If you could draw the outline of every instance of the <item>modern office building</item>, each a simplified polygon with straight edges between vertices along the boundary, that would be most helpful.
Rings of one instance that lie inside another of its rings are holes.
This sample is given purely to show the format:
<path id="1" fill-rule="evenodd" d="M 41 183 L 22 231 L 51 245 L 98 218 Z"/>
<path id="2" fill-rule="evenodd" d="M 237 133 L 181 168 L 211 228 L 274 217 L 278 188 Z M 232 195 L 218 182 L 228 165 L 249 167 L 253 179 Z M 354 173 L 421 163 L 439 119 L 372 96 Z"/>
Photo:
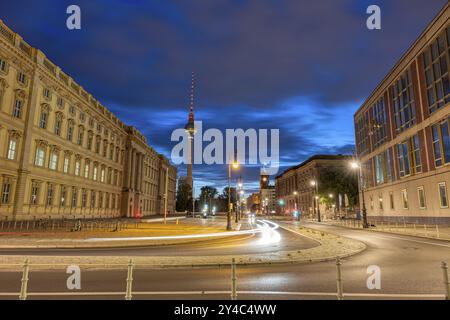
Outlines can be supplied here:
<path id="1" fill-rule="evenodd" d="M 0 19 L 0 219 L 10 219 L 73 218 L 134 217 L 158 214 L 163 214 L 165 209 L 169 212 L 175 212 L 175 196 L 176 170 L 167 160 L 148 145 L 145 137 L 133 127 L 124 124 L 51 61 L 38 49 L 31 47 L 17 34 L 11 31 Z"/>
<path id="2" fill-rule="evenodd" d="M 362 183 L 369 220 L 403 221 L 433 223 L 450 223 L 450 212 L 448 194 L 450 179 L 450 138 L 449 134 L 450 96 L 449 66 L 450 42 L 450 3 L 444 7 L 365 101 L 354 116 L 357 153 L 362 165 L 363 176 Z"/>
<path id="3" fill-rule="evenodd" d="M 321 186 L 325 171 L 329 169 L 338 169 L 351 175 L 352 173 L 349 168 L 349 164 L 352 160 L 352 156 L 344 155 L 315 155 L 298 165 L 290 168 L 275 178 L 275 191 L 277 202 L 276 210 L 278 215 L 292 215 L 297 210 L 302 216 L 315 217 L 318 208 L 322 215 L 330 214 L 327 206 L 316 199 L 320 195 L 319 191 L 322 190 Z M 334 195 L 337 202 L 338 200 L 338 195 Z M 328 196 L 327 192 L 322 196 Z M 346 195 L 342 194 L 343 198 Z"/>

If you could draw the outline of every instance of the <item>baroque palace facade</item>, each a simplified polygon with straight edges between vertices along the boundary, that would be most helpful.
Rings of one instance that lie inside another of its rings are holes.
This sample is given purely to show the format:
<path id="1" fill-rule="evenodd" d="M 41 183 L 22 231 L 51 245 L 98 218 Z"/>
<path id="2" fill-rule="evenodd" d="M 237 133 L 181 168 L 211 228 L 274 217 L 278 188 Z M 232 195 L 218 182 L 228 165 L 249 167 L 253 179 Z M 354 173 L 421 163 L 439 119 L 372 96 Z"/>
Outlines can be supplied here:
<path id="1" fill-rule="evenodd" d="M 147 144 L 146 138 L 133 127 L 124 124 L 51 61 L 38 49 L 31 47 L 17 34 L 11 31 L 0 19 L 0 219 L 20 220 L 74 218 L 136 217 L 175 212 L 176 170 L 165 157 L 159 154 Z"/>
<path id="2" fill-rule="evenodd" d="M 450 223 L 450 214 L 448 190 L 450 183 L 450 83 L 449 76 L 450 54 L 450 3 L 444 7 L 354 115 L 357 153 L 363 168 L 362 186 L 365 190 L 364 195 L 369 220 L 402 221 L 421 223 Z"/>

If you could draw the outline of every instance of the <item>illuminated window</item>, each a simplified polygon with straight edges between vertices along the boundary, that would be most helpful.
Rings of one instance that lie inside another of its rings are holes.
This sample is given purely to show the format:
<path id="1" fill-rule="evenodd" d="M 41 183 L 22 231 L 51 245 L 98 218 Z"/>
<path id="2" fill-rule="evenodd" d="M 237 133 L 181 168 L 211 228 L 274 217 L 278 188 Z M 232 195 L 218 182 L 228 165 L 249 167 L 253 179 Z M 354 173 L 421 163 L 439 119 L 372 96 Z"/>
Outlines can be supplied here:
<path id="1" fill-rule="evenodd" d="M 8 149 L 8 153 L 7 158 L 10 160 L 15 160 L 16 154 L 17 144 L 17 140 L 14 138 L 10 138 Z"/>
<path id="2" fill-rule="evenodd" d="M 43 167 L 44 166 L 45 152 L 43 148 L 42 147 L 38 147 L 36 150 L 35 161 L 35 165 L 41 167 Z"/>
<path id="3" fill-rule="evenodd" d="M 407 70 L 394 84 L 391 88 L 392 103 L 394 107 L 395 128 L 397 132 L 401 132 L 409 128 L 415 124 L 416 119 L 415 110 L 415 106 L 412 81 L 411 77 L 410 70 Z"/>

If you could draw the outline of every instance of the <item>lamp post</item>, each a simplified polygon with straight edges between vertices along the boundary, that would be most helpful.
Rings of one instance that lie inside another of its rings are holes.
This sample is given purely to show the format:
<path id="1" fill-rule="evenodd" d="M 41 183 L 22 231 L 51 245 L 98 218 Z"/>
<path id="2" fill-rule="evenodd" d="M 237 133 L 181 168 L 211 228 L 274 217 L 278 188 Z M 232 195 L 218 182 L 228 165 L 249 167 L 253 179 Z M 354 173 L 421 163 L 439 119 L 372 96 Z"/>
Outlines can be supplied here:
<path id="1" fill-rule="evenodd" d="M 227 229 L 228 231 L 232 230 L 231 221 L 231 172 L 232 166 L 234 169 L 238 169 L 239 167 L 239 163 L 238 165 L 237 161 L 233 161 L 235 162 L 229 164 L 228 167 L 228 205 L 227 224 Z"/>
<path id="2" fill-rule="evenodd" d="M 369 225 L 367 219 L 367 212 L 365 202 L 364 192 L 364 188 L 362 178 L 362 164 L 356 161 L 354 161 L 350 163 L 351 168 L 354 170 L 358 170 L 358 183 L 359 191 L 361 192 L 362 202 L 362 206 L 363 224 L 363 228 L 369 228 Z"/>
<path id="3" fill-rule="evenodd" d="M 319 205 L 320 205 L 318 193 L 318 184 L 317 180 L 312 180 L 310 183 L 311 185 L 314 189 L 314 209 L 316 206 L 316 200 L 317 202 L 317 214 L 318 222 L 321 222 L 321 218 L 320 209 Z"/>

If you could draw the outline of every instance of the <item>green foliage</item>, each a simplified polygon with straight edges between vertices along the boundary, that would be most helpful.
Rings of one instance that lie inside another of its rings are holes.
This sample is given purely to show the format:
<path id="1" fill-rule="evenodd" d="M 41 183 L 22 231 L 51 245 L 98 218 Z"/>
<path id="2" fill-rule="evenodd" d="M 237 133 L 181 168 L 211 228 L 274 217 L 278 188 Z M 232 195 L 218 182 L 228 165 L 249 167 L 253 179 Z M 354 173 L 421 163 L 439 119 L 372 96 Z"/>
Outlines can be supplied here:
<path id="1" fill-rule="evenodd" d="M 192 209 L 192 189 L 189 184 L 185 183 L 181 183 L 183 184 L 180 184 L 177 190 L 176 199 L 176 211 L 181 212 L 187 211 L 191 211 Z"/>
<path id="2" fill-rule="evenodd" d="M 338 194 L 344 195 L 345 194 L 347 195 L 350 207 L 352 207 L 357 203 L 358 199 L 358 181 L 357 176 L 354 172 L 350 171 L 345 168 L 324 168 L 321 172 L 319 179 L 319 193 L 321 202 L 330 205 L 335 204 L 337 200 Z M 335 197 L 331 199 L 328 195 L 332 193 Z"/>

